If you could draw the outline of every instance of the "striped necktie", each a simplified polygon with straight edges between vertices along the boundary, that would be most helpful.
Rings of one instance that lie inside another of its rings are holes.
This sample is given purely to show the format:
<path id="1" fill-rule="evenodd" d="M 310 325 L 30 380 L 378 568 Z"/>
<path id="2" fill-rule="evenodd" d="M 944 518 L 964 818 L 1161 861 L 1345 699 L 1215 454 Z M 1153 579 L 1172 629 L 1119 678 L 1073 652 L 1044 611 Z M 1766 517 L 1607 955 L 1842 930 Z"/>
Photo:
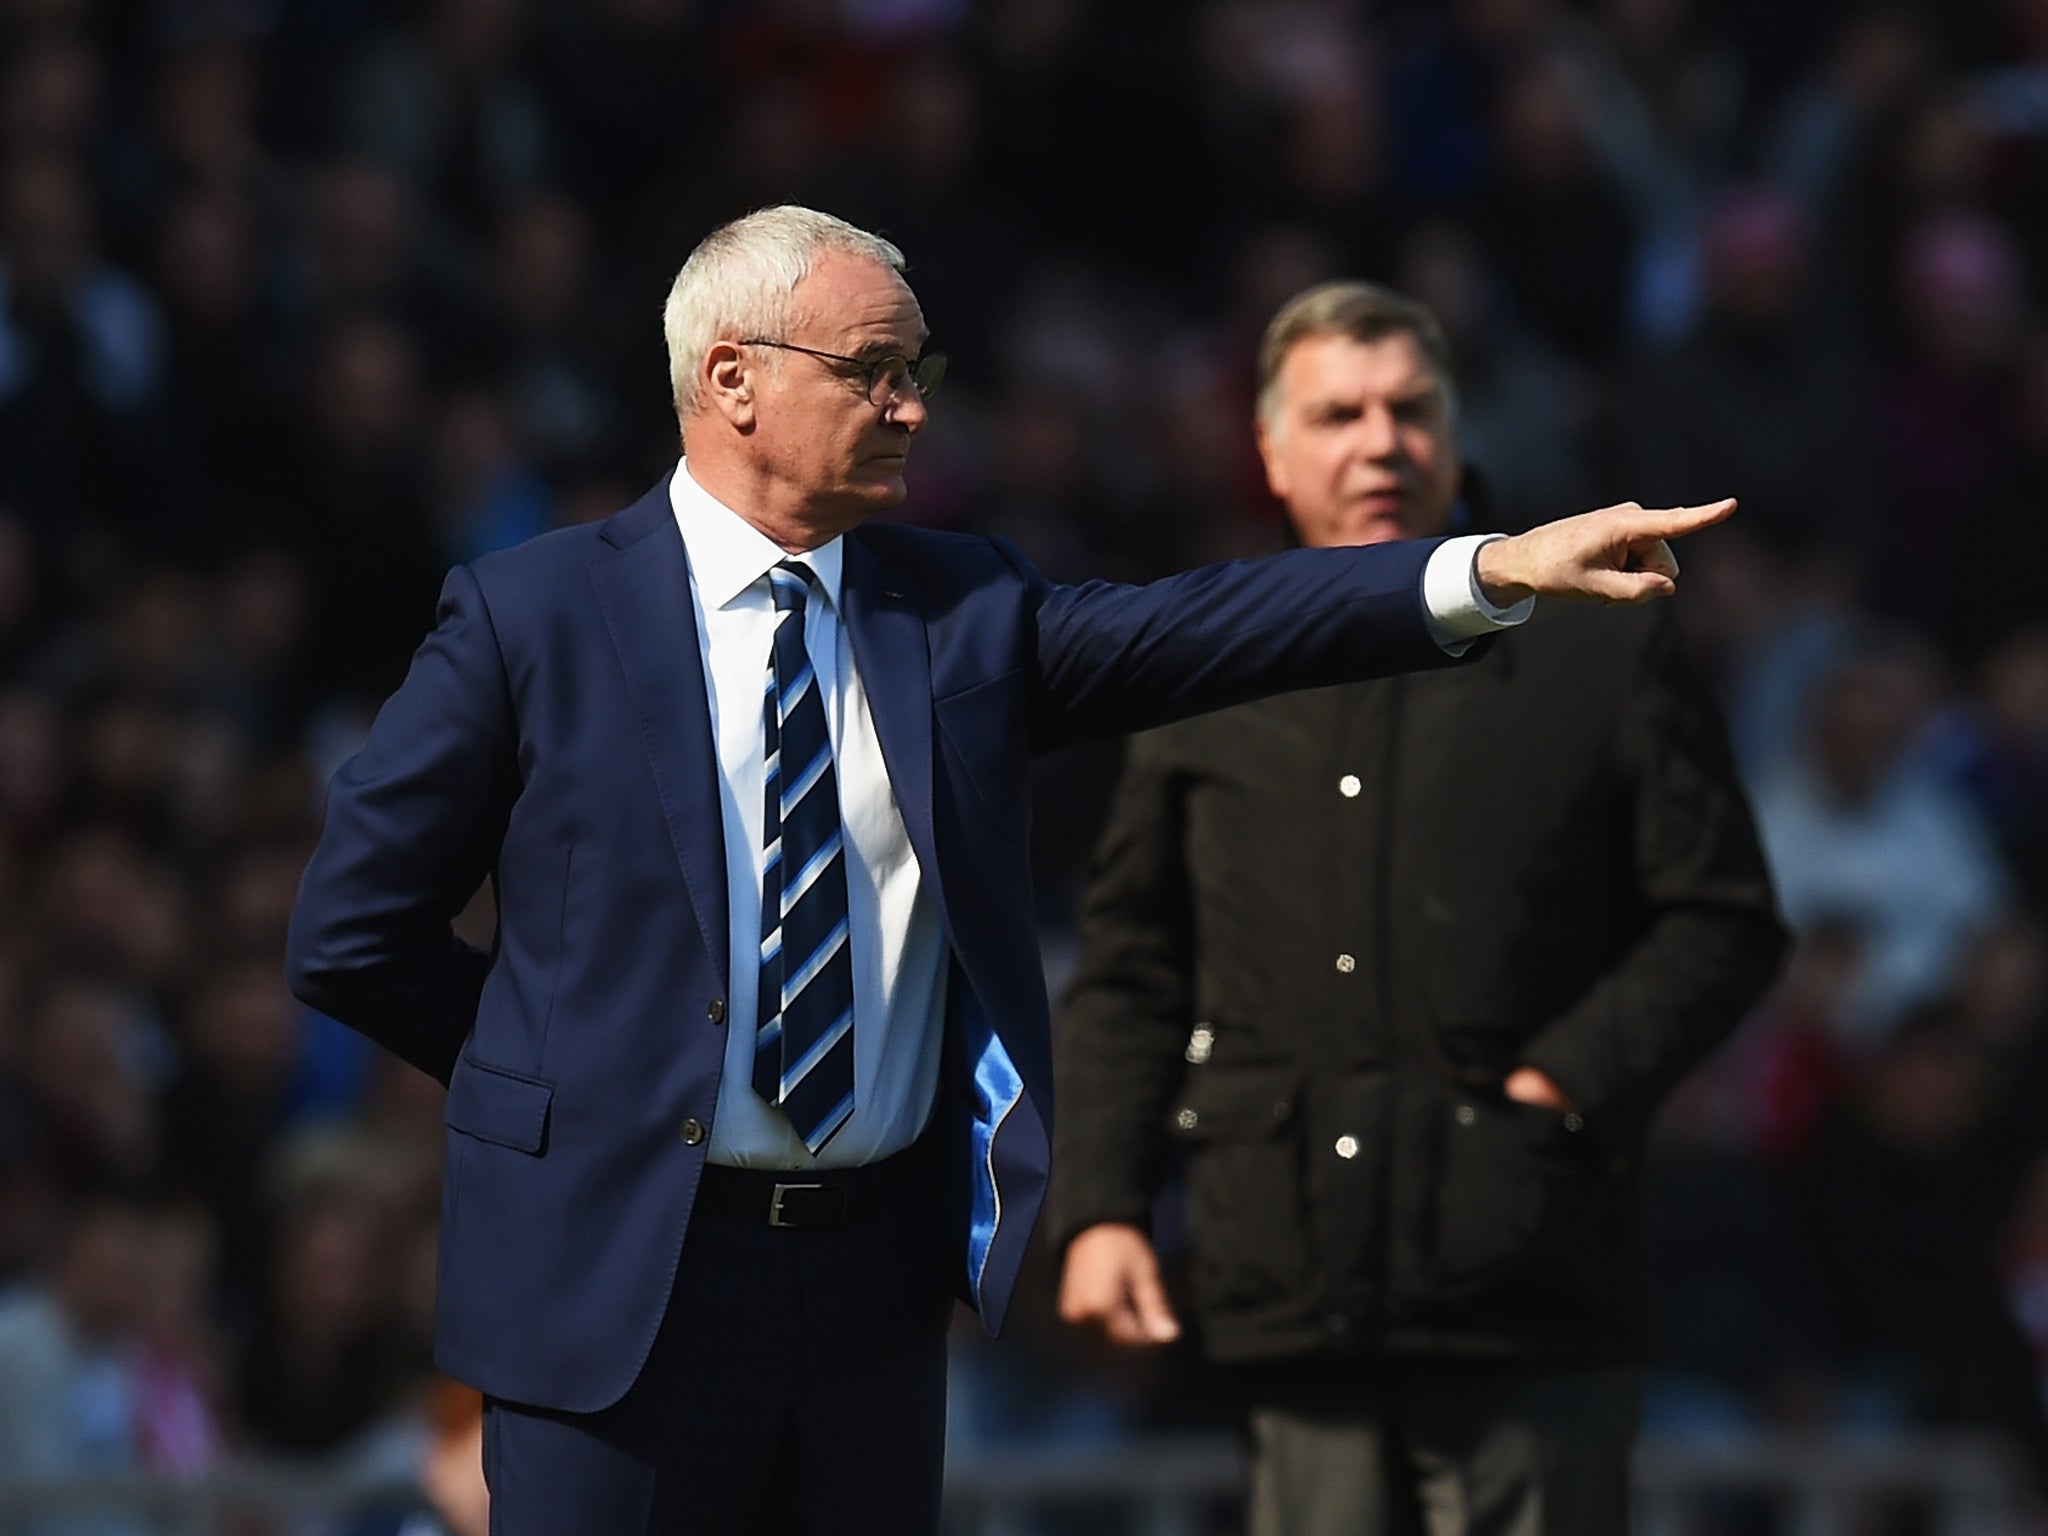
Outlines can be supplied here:
<path id="1" fill-rule="evenodd" d="M 765 797 L 760 990 L 753 1084 L 762 1097 L 779 1107 L 814 1155 L 851 1116 L 854 1096 L 853 994 L 845 866 L 840 808 L 823 700 L 804 642 L 806 604 L 815 575 L 804 563 L 783 560 L 768 573 L 777 617 L 765 690 Z"/>

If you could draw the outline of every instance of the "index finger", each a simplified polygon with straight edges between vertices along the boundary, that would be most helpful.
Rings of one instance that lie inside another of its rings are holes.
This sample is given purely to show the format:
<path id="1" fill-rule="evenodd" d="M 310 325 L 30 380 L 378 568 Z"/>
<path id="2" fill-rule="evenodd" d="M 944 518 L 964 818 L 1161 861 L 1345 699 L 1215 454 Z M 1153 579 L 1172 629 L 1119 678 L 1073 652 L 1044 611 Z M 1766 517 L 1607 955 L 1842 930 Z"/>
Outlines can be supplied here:
<path id="1" fill-rule="evenodd" d="M 1638 539 L 1667 539 L 1681 537 L 1725 520 L 1736 509 L 1737 501 L 1733 497 L 1706 504 L 1681 508 L 1645 510 L 1632 519 Z"/>

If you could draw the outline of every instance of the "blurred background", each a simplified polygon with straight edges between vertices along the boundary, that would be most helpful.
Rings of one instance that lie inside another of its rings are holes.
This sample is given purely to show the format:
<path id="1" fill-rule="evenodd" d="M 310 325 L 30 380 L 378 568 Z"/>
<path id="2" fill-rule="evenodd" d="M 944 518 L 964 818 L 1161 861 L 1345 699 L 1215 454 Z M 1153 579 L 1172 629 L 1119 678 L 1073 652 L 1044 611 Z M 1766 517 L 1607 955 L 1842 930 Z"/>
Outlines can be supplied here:
<path id="1" fill-rule="evenodd" d="M 1281 300 L 1333 274 L 1390 280 L 1436 306 L 1457 348 L 1463 446 L 1508 526 L 1604 504 L 1742 498 L 1740 521 L 1687 547 L 1686 629 L 1728 709 L 1799 946 L 1780 987 L 1667 1114 L 1650 1183 L 1658 1346 L 1645 1447 L 1646 1508 L 1659 1531 L 2021 1530 L 2005 1492 L 2048 1482 L 2048 601 L 2048 2 L 1795 0 L 0 0 L 0 1529 L 98 1533 L 395 1531 L 416 1459 L 449 1420 L 429 1365 L 441 1126 L 438 1086 L 290 1000 L 281 939 L 326 782 L 407 664 L 449 563 L 624 506 L 676 453 L 657 313 L 680 259 L 717 221 L 778 200 L 821 206 L 896 239 L 952 373 L 913 472 L 912 520 L 1010 536 L 1051 576 L 1139 578 L 1280 543 L 1249 434 L 1253 343 Z M 1047 1255 L 998 1348 L 961 1330 L 953 1404 L 961 1531 L 1202 1533 L 1231 1529 L 1220 1408 L 1181 1356 L 1118 1360 L 1059 1333 Z M 1063 975 L 1076 890 L 1118 756 L 1110 748 L 1047 761 L 1039 780 L 1039 888 L 1049 973 Z M 218 1491 L 254 1458 L 293 1466 L 282 1504 Z M 1108 1467 L 1145 1498 L 1032 1502 Z"/>

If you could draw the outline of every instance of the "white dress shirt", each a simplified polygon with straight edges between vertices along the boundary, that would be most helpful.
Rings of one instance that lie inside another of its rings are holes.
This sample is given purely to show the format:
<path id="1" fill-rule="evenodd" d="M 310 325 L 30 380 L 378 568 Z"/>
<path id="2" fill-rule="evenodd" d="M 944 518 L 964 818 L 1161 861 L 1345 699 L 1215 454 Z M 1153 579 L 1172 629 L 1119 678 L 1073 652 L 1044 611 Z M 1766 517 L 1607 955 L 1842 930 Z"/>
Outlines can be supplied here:
<path id="1" fill-rule="evenodd" d="M 1498 533 L 1453 536 L 1445 540 L 1426 563 L 1423 578 L 1425 624 L 1436 643 L 1451 655 L 1462 655 L 1473 639 L 1495 630 L 1520 625 L 1529 618 L 1536 603 L 1532 595 L 1505 609 L 1486 598 L 1477 574 L 1477 553 L 1483 545 L 1506 536 Z"/>
<path id="2" fill-rule="evenodd" d="M 717 760 L 728 893 L 730 987 L 724 1071 L 707 1150 L 715 1165 L 783 1169 L 856 1166 L 877 1161 L 915 1141 L 933 1104 L 940 1062 L 947 967 L 943 928 L 908 838 L 841 613 L 843 549 L 839 539 L 794 558 L 704 490 L 679 462 L 669 494 L 688 559 L 696 630 L 708 692 Z M 819 580 L 805 616 L 805 643 L 825 708 L 843 819 L 854 1003 L 855 1108 L 848 1122 L 814 1159 L 784 1116 L 752 1090 L 761 913 L 764 746 L 763 689 L 776 618 L 766 573 L 785 557 L 807 562 Z M 1480 634 L 1525 620 L 1534 599 L 1506 611 L 1485 601 L 1474 564 L 1482 535 L 1448 539 L 1425 566 L 1423 594 L 1431 637 L 1455 655 Z"/>
<path id="3" fill-rule="evenodd" d="M 685 545 L 717 754 L 728 891 L 730 985 L 725 1066 L 707 1150 L 713 1164 L 790 1169 L 855 1166 L 877 1161 L 915 1141 L 934 1099 L 942 1039 L 946 953 L 940 918 L 910 845 L 840 610 L 844 548 L 837 539 L 799 557 L 818 577 L 805 614 L 805 643 L 825 710 L 841 807 L 854 1003 L 854 1111 L 815 1159 L 785 1117 L 751 1088 L 758 999 L 764 808 L 763 690 L 776 620 L 767 574 L 787 553 L 704 490 L 681 465 L 671 479 L 671 501 Z"/>

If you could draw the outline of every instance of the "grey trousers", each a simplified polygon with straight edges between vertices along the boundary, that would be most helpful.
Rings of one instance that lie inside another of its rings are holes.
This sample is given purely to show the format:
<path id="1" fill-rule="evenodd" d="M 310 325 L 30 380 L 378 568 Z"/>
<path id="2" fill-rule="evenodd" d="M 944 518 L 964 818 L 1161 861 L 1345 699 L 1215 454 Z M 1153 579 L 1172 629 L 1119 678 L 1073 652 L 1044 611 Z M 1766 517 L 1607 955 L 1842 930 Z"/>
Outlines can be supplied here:
<path id="1" fill-rule="evenodd" d="M 1641 1372 L 1633 1368 L 1545 1369 L 1439 1364 L 1352 1366 L 1328 1362 L 1318 1366 L 1313 1388 L 1254 1389 L 1244 1422 L 1250 1461 L 1250 1536 L 1625 1536 L 1629 1523 L 1629 1455 L 1640 1415 Z"/>

